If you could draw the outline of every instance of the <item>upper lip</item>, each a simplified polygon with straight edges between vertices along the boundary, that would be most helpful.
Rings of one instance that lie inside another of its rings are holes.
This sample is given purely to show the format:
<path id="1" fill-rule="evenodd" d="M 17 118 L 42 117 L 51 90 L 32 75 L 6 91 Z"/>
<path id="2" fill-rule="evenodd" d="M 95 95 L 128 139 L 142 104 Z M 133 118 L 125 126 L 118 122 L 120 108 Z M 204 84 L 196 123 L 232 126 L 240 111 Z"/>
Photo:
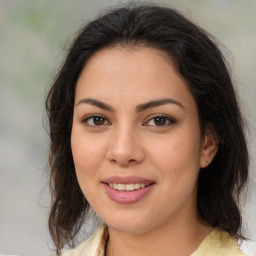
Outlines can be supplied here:
<path id="1" fill-rule="evenodd" d="M 153 183 L 155 183 L 155 181 L 144 178 L 143 177 L 133 176 L 121 177 L 123 176 L 112 176 L 107 178 L 103 180 L 102 179 L 102 183 L 107 183 L 126 184 L 135 184 L 137 183 L 142 184 L 149 185 Z"/>

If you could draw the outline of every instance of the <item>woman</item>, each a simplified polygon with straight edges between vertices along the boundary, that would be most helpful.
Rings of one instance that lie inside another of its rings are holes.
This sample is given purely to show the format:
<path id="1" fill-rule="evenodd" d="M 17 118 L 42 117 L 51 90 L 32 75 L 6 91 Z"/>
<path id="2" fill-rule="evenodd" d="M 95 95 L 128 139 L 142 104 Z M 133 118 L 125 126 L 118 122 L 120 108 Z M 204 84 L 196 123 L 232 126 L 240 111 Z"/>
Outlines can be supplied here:
<path id="1" fill-rule="evenodd" d="M 99 227 L 93 236 L 76 248 L 65 253 L 64 256 L 77 255 L 89 256 L 103 255 L 107 256 L 144 255 L 249 255 L 248 244 L 242 240 L 243 235 L 241 231 L 242 220 L 239 205 L 240 194 L 246 183 L 248 175 L 248 154 L 244 130 L 244 122 L 239 109 L 236 94 L 224 59 L 213 38 L 200 28 L 172 9 L 149 5 L 133 5 L 111 11 L 82 28 L 72 45 L 49 93 L 46 104 L 50 126 L 51 147 L 50 158 L 51 173 L 52 207 L 49 219 L 49 227 L 59 256 L 65 244 L 71 245 L 85 220 L 91 207 L 105 224 Z"/>

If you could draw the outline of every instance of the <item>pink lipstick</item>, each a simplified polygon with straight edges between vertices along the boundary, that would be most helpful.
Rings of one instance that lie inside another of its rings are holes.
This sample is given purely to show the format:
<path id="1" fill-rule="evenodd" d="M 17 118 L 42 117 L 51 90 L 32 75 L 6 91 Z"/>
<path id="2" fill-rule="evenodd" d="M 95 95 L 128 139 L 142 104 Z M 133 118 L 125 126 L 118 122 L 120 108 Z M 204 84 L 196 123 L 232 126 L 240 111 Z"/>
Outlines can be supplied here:
<path id="1" fill-rule="evenodd" d="M 135 176 L 124 177 L 118 176 L 114 176 L 103 180 L 102 183 L 105 189 L 106 193 L 110 199 L 117 203 L 124 204 L 131 204 L 136 202 L 145 197 L 154 186 L 155 182 L 152 180 L 147 179 Z"/>

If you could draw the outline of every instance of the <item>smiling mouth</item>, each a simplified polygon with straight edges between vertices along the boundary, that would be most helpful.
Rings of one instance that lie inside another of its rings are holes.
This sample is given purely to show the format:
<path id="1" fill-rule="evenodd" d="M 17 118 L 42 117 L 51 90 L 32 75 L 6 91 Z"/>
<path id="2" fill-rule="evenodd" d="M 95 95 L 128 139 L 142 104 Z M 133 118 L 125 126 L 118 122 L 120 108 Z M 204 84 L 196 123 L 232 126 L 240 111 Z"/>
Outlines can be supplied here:
<path id="1" fill-rule="evenodd" d="M 136 202 L 140 200 L 146 196 L 153 188 L 156 183 L 155 181 L 150 180 L 137 177 L 128 177 L 124 178 L 115 176 L 117 177 L 112 177 L 107 179 L 102 182 L 100 182 L 104 185 L 105 191 L 109 198 L 113 201 L 120 204 L 131 204 Z"/>
<path id="2" fill-rule="evenodd" d="M 153 184 L 154 183 L 149 184 L 139 183 L 123 184 L 113 183 L 107 183 L 107 185 L 115 190 L 122 191 L 132 191 L 147 187 Z"/>
<path id="3" fill-rule="evenodd" d="M 148 187 L 154 184 L 154 183 L 147 184 L 141 183 L 122 184 L 118 183 L 103 183 L 105 184 L 114 189 L 114 190 L 123 191 L 132 191 L 147 187 Z"/>

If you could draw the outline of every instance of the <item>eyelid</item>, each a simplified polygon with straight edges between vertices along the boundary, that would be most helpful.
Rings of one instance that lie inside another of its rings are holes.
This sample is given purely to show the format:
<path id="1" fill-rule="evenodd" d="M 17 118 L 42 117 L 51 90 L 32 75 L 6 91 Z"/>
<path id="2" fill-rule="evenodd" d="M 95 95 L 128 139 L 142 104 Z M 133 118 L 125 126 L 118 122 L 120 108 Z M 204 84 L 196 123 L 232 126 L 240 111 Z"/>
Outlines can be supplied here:
<path id="1" fill-rule="evenodd" d="M 170 126 L 171 124 L 175 124 L 177 121 L 172 117 L 168 115 L 164 114 L 154 114 L 147 118 L 146 122 L 143 123 L 143 126 L 149 126 L 153 127 L 164 128 Z M 149 125 L 145 124 L 147 123 L 153 119 L 158 118 L 158 117 L 162 118 L 166 118 L 169 122 L 169 124 L 162 125 L 162 126 L 153 125 Z"/>
<path id="2" fill-rule="evenodd" d="M 164 114 L 155 114 L 150 116 L 146 118 L 146 121 L 141 125 L 146 126 L 148 126 L 160 128 L 164 128 L 169 126 L 177 122 L 174 118 L 168 115 Z M 84 117 L 83 117 L 81 122 L 84 123 L 85 123 L 86 126 L 95 128 L 99 128 L 106 125 L 110 125 L 111 123 L 104 115 L 100 114 L 90 114 Z M 164 118 L 166 119 L 168 123 L 163 125 L 148 125 L 147 123 L 156 118 Z M 104 119 L 104 124 L 100 125 L 93 125 L 88 123 L 87 121 L 92 118 L 97 118 L 95 117 L 99 117 Z M 105 123 L 106 121 L 107 123 L 107 124 Z"/>
<path id="3" fill-rule="evenodd" d="M 81 122 L 86 124 L 87 126 L 91 127 L 100 128 L 102 126 L 111 124 L 111 123 L 104 115 L 100 114 L 90 114 L 88 115 L 84 117 L 83 117 Z M 94 117 L 100 117 L 104 119 L 105 119 L 105 122 L 106 120 L 108 124 L 98 125 L 91 125 L 87 123 L 88 120 L 92 118 L 96 118 Z"/>

